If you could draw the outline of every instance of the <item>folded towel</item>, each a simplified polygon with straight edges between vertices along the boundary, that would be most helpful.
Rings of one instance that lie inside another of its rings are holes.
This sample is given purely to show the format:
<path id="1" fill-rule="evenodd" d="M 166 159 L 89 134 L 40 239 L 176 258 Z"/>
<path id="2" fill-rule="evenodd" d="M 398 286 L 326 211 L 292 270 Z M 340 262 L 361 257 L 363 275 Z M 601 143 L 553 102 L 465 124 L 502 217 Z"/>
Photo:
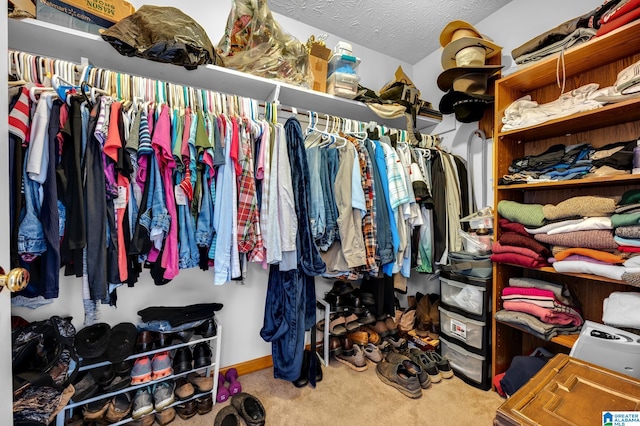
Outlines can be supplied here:
<path id="1" fill-rule="evenodd" d="M 529 268 L 539 268 L 549 266 L 548 262 L 539 260 L 526 256 L 515 253 L 495 253 L 491 255 L 491 261 L 501 263 L 507 263 L 521 266 Z"/>
<path id="2" fill-rule="evenodd" d="M 623 226 L 615 228 L 615 235 L 619 237 L 631 239 L 640 239 L 640 226 L 636 225 L 630 226 Z"/>
<path id="3" fill-rule="evenodd" d="M 570 224 L 553 229 L 547 232 L 550 235 L 552 235 L 570 232 L 588 230 L 608 229 L 612 229 L 611 221 L 610 217 L 589 217 L 579 222 L 574 224 Z"/>
<path id="4" fill-rule="evenodd" d="M 580 255 L 585 256 L 601 261 L 609 263 L 616 264 L 623 263 L 624 259 L 620 256 L 610 253 L 598 250 L 591 249 L 587 248 L 568 248 L 553 255 L 557 261 L 561 261 L 567 258 L 572 255 Z"/>
<path id="5" fill-rule="evenodd" d="M 542 209 L 542 205 L 538 204 L 523 204 L 508 200 L 503 200 L 498 203 L 498 212 L 500 216 L 514 222 L 522 224 L 526 226 L 536 227 L 543 226 L 545 218 Z"/>
<path id="6" fill-rule="evenodd" d="M 637 307 L 640 306 L 640 293 L 632 292 L 612 292 L 608 297 L 604 299 L 603 306 L 603 322 L 608 325 L 616 327 L 621 327 L 640 328 L 640 309 Z"/>
<path id="7" fill-rule="evenodd" d="M 536 234 L 534 237 L 536 240 L 546 244 L 557 245 L 568 247 L 580 247 L 603 250 L 604 249 L 616 249 L 619 245 L 615 242 L 612 230 L 592 230 L 588 231 L 578 231 L 567 233 L 554 235 L 540 234 Z"/>
<path id="8" fill-rule="evenodd" d="M 550 250 L 532 238 L 523 236 L 523 235 L 511 232 L 507 232 L 500 235 L 499 242 L 504 246 L 515 246 L 524 247 L 533 251 L 546 258 L 550 256 Z"/>

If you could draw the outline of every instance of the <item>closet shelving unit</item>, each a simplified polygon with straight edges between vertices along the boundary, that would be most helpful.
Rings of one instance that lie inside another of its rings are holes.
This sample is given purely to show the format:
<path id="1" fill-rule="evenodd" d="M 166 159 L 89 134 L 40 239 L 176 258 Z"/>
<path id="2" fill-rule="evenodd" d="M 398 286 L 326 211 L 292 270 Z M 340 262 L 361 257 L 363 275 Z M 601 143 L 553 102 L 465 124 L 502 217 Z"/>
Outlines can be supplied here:
<path id="1" fill-rule="evenodd" d="M 363 122 L 375 121 L 379 124 L 400 129 L 406 129 L 406 118 L 384 119 L 376 115 L 363 103 L 303 88 L 275 80 L 268 79 L 213 65 L 200 66 L 196 70 L 188 71 L 179 66 L 155 62 L 135 57 L 126 57 L 121 55 L 108 43 L 103 40 L 100 36 L 32 19 L 16 20 L 8 18 L 8 45 L 11 49 L 74 62 L 82 62 L 85 58 L 94 66 L 102 68 L 198 88 L 206 89 L 268 102 L 278 101 L 281 105 L 357 120 Z M 442 120 L 440 114 L 429 117 L 419 115 L 417 118 L 416 129 L 423 130 L 434 126 Z"/>
<path id="2" fill-rule="evenodd" d="M 144 357 L 148 357 L 152 358 L 154 354 L 167 351 L 172 351 L 187 346 L 192 347 L 199 343 L 207 343 L 212 351 L 212 363 L 207 366 L 172 375 L 153 381 L 146 382 L 141 384 L 133 385 L 123 389 L 106 393 L 100 393 L 90 398 L 80 401 L 71 400 L 67 406 L 56 416 L 56 426 L 64 426 L 66 420 L 71 410 L 80 409 L 85 405 L 98 400 L 110 399 L 119 394 L 130 392 L 133 400 L 134 393 L 139 389 L 169 380 L 174 380 L 180 377 L 184 377 L 193 372 L 204 373 L 208 375 L 214 374 L 213 387 L 211 391 L 198 393 L 185 400 L 177 400 L 166 408 L 172 407 L 206 395 L 211 394 L 215 405 L 218 384 L 217 379 L 219 373 L 221 337 L 222 329 L 221 325 L 217 321 L 217 331 L 215 336 L 205 338 L 193 339 L 188 342 L 173 345 L 141 353 L 137 353 L 126 358 L 126 360 L 133 360 Z M 84 365 L 79 368 L 79 372 L 88 371 L 97 368 L 107 366 L 111 362 L 106 361 L 97 363 Z M 121 421 L 113 424 L 114 426 L 126 424 L 134 420 L 130 415 Z M 152 414 L 156 412 L 155 409 Z"/>
<path id="3" fill-rule="evenodd" d="M 499 178 L 508 173 L 508 167 L 513 159 L 540 153 L 555 144 L 569 145 L 586 142 L 598 148 L 609 143 L 637 139 L 640 135 L 640 98 L 607 105 L 598 109 L 557 119 L 535 126 L 504 132 L 500 131 L 505 109 L 514 101 L 527 94 L 541 104 L 556 100 L 561 94 L 556 82 L 556 67 L 559 66 L 562 79 L 562 63 L 554 56 L 496 81 L 494 157 L 494 208 L 502 200 L 511 200 L 523 203 L 555 204 L 571 197 L 584 195 L 619 196 L 628 189 L 640 187 L 640 175 L 628 175 L 603 178 L 586 178 L 577 180 L 528 184 L 498 185 Z M 635 22 L 565 52 L 564 58 L 565 92 L 592 82 L 600 83 L 600 88 L 613 85 L 619 71 L 640 60 L 640 22 Z M 602 323 L 603 301 L 612 291 L 631 291 L 636 289 L 620 281 L 587 274 L 558 274 L 552 267 L 533 269 L 512 265 L 495 263 L 493 267 L 493 313 L 503 308 L 500 296 L 503 288 L 507 286 L 510 277 L 527 276 L 568 285 L 582 305 L 583 318 Z M 568 353 L 577 340 L 577 335 L 559 336 L 546 343 L 521 329 L 494 319 L 492 323 L 493 348 L 492 359 L 492 376 L 505 372 L 514 356 L 527 354 L 539 346 L 546 346 L 553 351 Z"/>

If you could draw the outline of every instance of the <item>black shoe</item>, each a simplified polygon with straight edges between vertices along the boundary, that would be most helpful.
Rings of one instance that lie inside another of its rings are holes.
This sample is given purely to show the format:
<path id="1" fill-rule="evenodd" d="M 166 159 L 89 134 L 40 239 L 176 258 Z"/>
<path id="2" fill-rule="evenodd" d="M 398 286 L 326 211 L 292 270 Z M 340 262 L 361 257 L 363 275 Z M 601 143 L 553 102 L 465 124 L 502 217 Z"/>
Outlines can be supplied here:
<path id="1" fill-rule="evenodd" d="M 196 369 L 210 366 L 212 362 L 212 352 L 210 346 L 205 342 L 196 344 L 193 351 L 194 368 Z"/>
<path id="2" fill-rule="evenodd" d="M 322 381 L 323 377 L 322 364 L 319 360 L 316 363 L 316 383 Z"/>
<path id="3" fill-rule="evenodd" d="M 358 319 L 361 324 L 364 325 L 372 324 L 376 322 L 376 318 L 369 310 L 365 308 L 362 313 L 358 315 Z"/>
<path id="4" fill-rule="evenodd" d="M 173 364 L 174 374 L 180 374 L 193 369 L 192 364 L 193 359 L 191 351 L 189 347 L 182 347 L 177 349 L 175 354 L 173 358 Z"/>
<path id="5" fill-rule="evenodd" d="M 308 385 L 308 379 L 310 359 L 310 353 L 308 350 L 304 350 L 303 357 L 302 365 L 300 375 L 298 379 L 292 382 L 295 386 L 299 388 Z"/>
<path id="6" fill-rule="evenodd" d="M 217 335 L 217 327 L 216 323 L 215 318 L 210 318 L 195 328 L 194 333 L 199 335 L 205 338 L 209 338 Z"/>

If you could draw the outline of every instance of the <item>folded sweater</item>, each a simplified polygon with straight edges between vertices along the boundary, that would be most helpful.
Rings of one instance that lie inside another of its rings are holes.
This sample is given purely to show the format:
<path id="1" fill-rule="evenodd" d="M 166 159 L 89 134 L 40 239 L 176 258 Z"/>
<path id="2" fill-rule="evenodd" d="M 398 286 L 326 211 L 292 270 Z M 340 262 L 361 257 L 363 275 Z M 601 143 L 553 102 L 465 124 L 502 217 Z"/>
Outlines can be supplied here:
<path id="1" fill-rule="evenodd" d="M 616 200 L 612 198 L 592 196 L 579 196 L 570 198 L 556 205 L 548 204 L 543 207 L 543 213 L 545 218 L 549 220 L 578 216 L 591 217 L 597 216 L 599 217 L 612 215 L 616 207 Z"/>
<path id="2" fill-rule="evenodd" d="M 507 310 L 527 313 L 535 316 L 546 323 L 564 325 L 572 325 L 579 326 L 583 324 L 583 319 L 579 316 L 563 312 L 557 312 L 549 308 L 544 308 L 531 303 L 514 301 L 503 301 L 503 308 Z"/>
<path id="3" fill-rule="evenodd" d="M 498 212 L 500 216 L 514 222 L 522 224 L 526 226 L 537 227 L 544 225 L 544 215 L 542 209 L 543 206 L 539 204 L 523 204 L 508 200 L 503 200 L 498 203 Z"/>
<path id="4" fill-rule="evenodd" d="M 616 264 L 623 263 L 624 259 L 620 256 L 607 252 L 586 248 L 568 248 L 558 253 L 555 253 L 554 256 L 557 261 L 561 261 L 567 258 L 572 255 L 580 255 L 585 256 L 601 261 Z"/>
<path id="5" fill-rule="evenodd" d="M 548 248 L 536 241 L 535 239 L 511 232 L 507 232 L 500 235 L 499 242 L 504 246 L 515 246 L 524 247 L 529 249 L 537 253 L 542 256 L 546 257 L 550 257 L 550 252 Z"/>
<path id="6" fill-rule="evenodd" d="M 493 244 L 492 249 L 492 253 L 515 253 L 523 255 L 541 261 L 545 261 L 546 257 L 542 256 L 529 248 L 516 246 L 504 245 L 498 241 Z"/>
<path id="7" fill-rule="evenodd" d="M 529 268 L 539 268 L 549 266 L 548 262 L 542 260 L 534 259 L 530 257 L 515 253 L 495 253 L 491 255 L 491 261 L 501 263 L 506 263 L 510 264 L 517 265 Z"/>
<path id="8" fill-rule="evenodd" d="M 589 231 L 578 231 L 555 235 L 537 234 L 534 237 L 536 240 L 546 244 L 557 245 L 568 247 L 579 247 L 595 249 L 615 249 L 619 246 L 615 241 L 613 235 L 613 231 L 609 230 L 591 230 Z"/>
<path id="9" fill-rule="evenodd" d="M 501 218 L 499 221 L 499 226 L 502 232 L 514 232 L 520 234 L 524 236 L 529 236 L 529 234 L 526 230 L 524 226 L 520 223 L 510 221 L 507 219 Z"/>

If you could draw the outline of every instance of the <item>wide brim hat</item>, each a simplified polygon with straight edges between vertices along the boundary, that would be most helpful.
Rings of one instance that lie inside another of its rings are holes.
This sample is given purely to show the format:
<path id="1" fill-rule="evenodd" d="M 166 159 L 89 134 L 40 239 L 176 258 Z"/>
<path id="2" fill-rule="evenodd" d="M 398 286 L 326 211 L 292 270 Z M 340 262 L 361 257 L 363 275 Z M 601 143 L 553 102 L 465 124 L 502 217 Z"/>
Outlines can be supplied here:
<path id="1" fill-rule="evenodd" d="M 456 120 L 465 123 L 469 123 L 479 121 L 482 117 L 486 108 L 494 102 L 494 97 L 489 95 L 468 93 L 451 90 L 441 98 L 439 107 L 441 113 L 446 114 L 454 113 Z"/>
<path id="2" fill-rule="evenodd" d="M 455 33 L 458 31 L 465 30 L 468 35 L 474 37 L 482 37 L 481 33 L 472 25 L 465 21 L 460 20 L 456 20 L 448 23 L 445 27 L 441 32 L 439 41 L 441 46 L 444 47 L 452 41 Z"/>
<path id="3" fill-rule="evenodd" d="M 137 337 L 137 329 L 135 325 L 131 323 L 120 323 L 113 327 L 108 347 L 107 355 L 109 360 L 113 363 L 119 363 L 134 353 L 135 345 Z"/>
<path id="4" fill-rule="evenodd" d="M 488 59 L 500 53 L 502 48 L 487 38 L 471 37 L 461 37 L 451 42 L 444 47 L 441 57 L 442 68 L 446 70 L 458 66 L 456 59 L 457 54 L 465 49 L 476 48 L 483 49 L 484 57 L 482 63 L 483 65 L 487 58 Z M 482 64 L 470 64 L 470 65 L 477 66 Z"/>
<path id="5" fill-rule="evenodd" d="M 470 85 L 478 79 L 484 80 L 486 90 L 486 80 L 496 74 L 504 66 L 498 65 L 484 65 L 486 66 L 468 67 L 458 67 L 445 70 L 438 76 L 437 83 L 438 87 L 443 91 L 448 91 L 453 88 L 459 91 L 468 91 L 463 88 L 457 87 L 462 83 L 464 86 L 464 79 L 471 80 L 469 83 Z"/>
<path id="6" fill-rule="evenodd" d="M 86 327 L 77 332 L 74 341 L 74 345 L 78 354 L 83 358 L 98 358 L 106 352 L 110 341 L 111 333 L 111 329 L 109 325 L 105 323 L 98 323 Z"/>

